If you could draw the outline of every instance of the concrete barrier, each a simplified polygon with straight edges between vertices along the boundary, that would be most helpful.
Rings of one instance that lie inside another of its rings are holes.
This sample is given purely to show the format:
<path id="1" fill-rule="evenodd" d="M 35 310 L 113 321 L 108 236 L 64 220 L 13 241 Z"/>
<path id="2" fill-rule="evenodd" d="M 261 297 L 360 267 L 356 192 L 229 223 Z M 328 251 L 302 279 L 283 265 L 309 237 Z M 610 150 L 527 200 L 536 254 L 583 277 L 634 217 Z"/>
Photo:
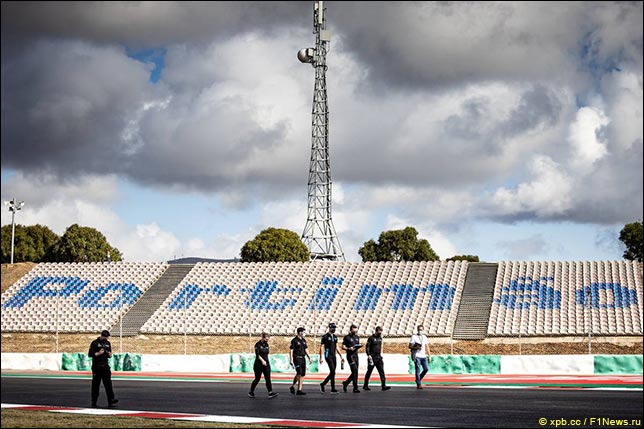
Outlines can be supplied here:
<path id="1" fill-rule="evenodd" d="M 2 370 L 49 370 L 58 371 L 62 369 L 62 353 L 1 353 L 1 366 Z"/>
<path id="2" fill-rule="evenodd" d="M 593 355 L 523 355 L 521 356 L 501 356 L 501 374 L 523 374 L 546 375 L 590 375 L 594 374 L 593 359 Z"/>
<path id="3" fill-rule="evenodd" d="M 538 375 L 589 375 L 612 374 L 639 375 L 643 374 L 642 355 L 534 355 L 512 356 L 486 355 L 433 355 L 429 367 L 429 373 L 438 374 L 515 374 Z M 149 354 L 141 355 L 124 353 L 115 355 L 111 368 L 116 371 L 124 370 L 150 372 L 197 372 L 208 373 L 251 372 L 254 361 L 254 354 L 182 355 L 171 355 Z M 84 353 L 69 354 L 65 353 L 1 353 L 2 370 L 72 370 L 87 371 L 91 370 L 91 362 Z M 385 354 L 383 357 L 386 374 L 414 374 L 414 366 L 409 355 L 404 354 Z M 277 372 L 292 372 L 286 354 L 270 355 L 272 371 Z M 311 363 L 307 368 L 309 373 L 327 373 L 328 369 L 326 363 L 318 364 L 318 354 L 313 354 Z M 367 356 L 360 355 L 359 373 L 363 376 L 367 369 Z M 350 373 L 349 365 L 345 363 L 345 369 L 340 369 L 339 358 L 337 374 L 345 375 Z M 377 378 L 377 370 L 373 375 Z"/>
<path id="4" fill-rule="evenodd" d="M 173 355 L 151 354 L 142 355 L 141 372 L 200 372 L 225 373 L 230 371 L 230 354 L 204 355 Z"/>

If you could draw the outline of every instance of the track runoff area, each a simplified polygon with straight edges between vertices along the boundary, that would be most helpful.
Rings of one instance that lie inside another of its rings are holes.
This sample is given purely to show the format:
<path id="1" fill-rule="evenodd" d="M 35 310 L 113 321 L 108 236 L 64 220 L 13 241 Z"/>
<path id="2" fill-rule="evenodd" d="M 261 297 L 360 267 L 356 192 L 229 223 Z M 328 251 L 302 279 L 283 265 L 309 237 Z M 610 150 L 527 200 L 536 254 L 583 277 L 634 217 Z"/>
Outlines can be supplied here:
<path id="1" fill-rule="evenodd" d="M 113 382 L 116 396 L 120 401 L 117 408 L 107 408 L 105 394 L 102 386 L 98 409 L 89 408 L 91 379 L 90 372 L 59 372 L 2 372 L 2 408 L 19 408 L 23 410 L 46 410 L 63 413 L 142 417 L 190 421 L 271 425 L 309 427 L 612 427 L 641 427 L 643 410 L 642 376 L 562 376 L 492 375 L 426 375 L 423 390 L 417 390 L 412 375 L 387 375 L 387 383 L 393 389 L 381 392 L 379 377 L 372 377 L 369 392 L 353 393 L 350 386 L 347 393 L 342 392 L 341 378 L 337 378 L 338 394 L 321 393 L 318 385 L 326 374 L 315 374 L 305 377 L 304 396 L 292 396 L 288 390 L 293 374 L 273 373 L 274 390 L 281 395 L 269 400 L 263 380 L 255 391 L 256 399 L 247 396 L 252 378 L 251 374 L 173 373 L 145 373 L 113 372 Z"/>

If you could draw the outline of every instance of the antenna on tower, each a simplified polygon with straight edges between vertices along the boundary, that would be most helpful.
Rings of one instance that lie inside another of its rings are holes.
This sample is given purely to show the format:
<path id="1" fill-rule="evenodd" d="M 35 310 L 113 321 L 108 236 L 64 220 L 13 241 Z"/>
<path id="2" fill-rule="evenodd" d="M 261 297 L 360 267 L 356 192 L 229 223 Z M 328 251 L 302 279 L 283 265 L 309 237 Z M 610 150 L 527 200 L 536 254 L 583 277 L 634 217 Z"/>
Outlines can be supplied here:
<path id="1" fill-rule="evenodd" d="M 298 59 L 303 63 L 310 63 L 315 70 L 315 78 L 312 117 L 312 144 L 308 185 L 308 211 L 306 224 L 302 236 L 303 241 L 310 251 L 312 260 L 320 260 L 345 261 L 344 255 L 332 221 L 332 189 L 328 133 L 329 122 L 326 77 L 326 56 L 330 42 L 330 33 L 326 28 L 326 18 L 324 12 L 323 1 L 316 1 L 314 5 L 313 23 L 316 40 L 315 48 L 305 48 L 300 50 L 297 55 Z"/>

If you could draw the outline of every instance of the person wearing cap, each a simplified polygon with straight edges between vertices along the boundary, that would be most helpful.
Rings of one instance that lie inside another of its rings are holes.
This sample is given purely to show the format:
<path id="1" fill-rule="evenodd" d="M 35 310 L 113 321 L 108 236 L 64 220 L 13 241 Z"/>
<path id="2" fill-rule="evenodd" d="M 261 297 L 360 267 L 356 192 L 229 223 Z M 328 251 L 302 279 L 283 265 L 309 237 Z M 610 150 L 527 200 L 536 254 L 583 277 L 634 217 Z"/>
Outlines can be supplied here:
<path id="1" fill-rule="evenodd" d="M 323 336 L 321 340 L 319 360 L 320 364 L 324 363 L 325 358 L 329 369 L 329 374 L 321 384 L 320 382 L 320 390 L 324 394 L 326 385 L 330 380 L 331 384 L 331 394 L 337 394 L 338 392 L 335 387 L 335 373 L 337 364 L 336 353 L 340 356 L 342 362 L 344 362 L 341 352 L 337 348 L 338 337 L 335 334 L 336 328 L 336 324 L 331 322 L 328 326 L 328 332 Z"/>
<path id="2" fill-rule="evenodd" d="M 278 393 L 272 391 L 271 372 L 269 357 L 269 343 L 270 335 L 266 332 L 261 333 L 261 340 L 255 344 L 255 353 L 256 357 L 253 368 L 255 376 L 248 394 L 249 398 L 255 398 L 255 389 L 260 381 L 262 374 L 264 375 L 267 391 L 268 389 L 268 398 L 271 399 L 277 397 Z"/>
<path id="3" fill-rule="evenodd" d="M 111 372 L 108 359 L 112 356 L 111 345 L 108 339 L 110 335 L 109 331 L 103 330 L 98 338 L 91 343 L 89 348 L 88 357 L 92 357 L 92 376 L 91 405 L 93 408 L 97 407 L 97 402 L 99 395 L 100 384 L 102 380 L 107 396 L 108 402 L 108 406 L 112 407 L 119 402 L 115 397 L 112 386 L 111 376 Z"/>
<path id="4" fill-rule="evenodd" d="M 347 388 L 350 383 L 353 382 L 353 393 L 360 393 L 358 386 L 358 366 L 359 368 L 358 349 L 362 347 L 359 343 L 360 339 L 357 335 L 357 326 L 353 324 L 350 327 L 350 333 L 344 337 L 342 347 L 347 352 L 347 361 L 350 365 L 351 375 L 346 380 L 342 382 L 344 392 L 347 392 Z"/>
<path id="5" fill-rule="evenodd" d="M 290 346 L 290 364 L 295 368 L 296 374 L 293 380 L 293 382 L 289 390 L 291 394 L 302 395 L 307 394 L 302 391 L 303 378 L 306 374 L 306 358 L 308 358 L 310 363 L 310 357 L 307 351 L 307 344 L 305 338 L 305 330 L 302 326 L 297 329 L 297 335 L 292 340 Z M 295 390 L 296 383 L 298 386 L 297 393 Z"/>
<path id="6" fill-rule="evenodd" d="M 363 390 L 368 391 L 372 390 L 368 386 L 370 377 L 374 369 L 377 368 L 380 378 L 382 391 L 390 390 L 390 386 L 386 386 L 386 379 L 384 369 L 382 354 L 382 327 L 378 326 L 375 329 L 374 334 L 368 338 L 365 350 L 367 355 L 368 363 L 367 371 L 365 375 L 363 386 Z"/>

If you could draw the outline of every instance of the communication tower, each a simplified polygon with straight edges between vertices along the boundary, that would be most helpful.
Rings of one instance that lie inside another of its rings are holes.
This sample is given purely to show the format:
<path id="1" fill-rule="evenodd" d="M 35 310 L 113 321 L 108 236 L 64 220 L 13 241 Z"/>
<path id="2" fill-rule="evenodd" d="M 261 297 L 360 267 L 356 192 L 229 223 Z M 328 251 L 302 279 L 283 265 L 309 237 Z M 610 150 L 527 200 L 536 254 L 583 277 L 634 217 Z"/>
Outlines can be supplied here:
<path id="1" fill-rule="evenodd" d="M 330 34 L 326 27 L 326 19 L 322 0 L 314 3 L 313 23 L 316 40 L 315 48 L 305 48 L 300 50 L 297 55 L 298 59 L 303 63 L 310 63 L 315 71 L 315 79 L 312 112 L 312 142 L 308 186 L 308 211 L 306 224 L 302 236 L 302 240 L 311 253 L 311 260 L 318 260 L 345 261 L 344 255 L 332 221 L 332 188 L 328 133 L 329 117 L 326 78 L 326 56 L 330 42 Z"/>

